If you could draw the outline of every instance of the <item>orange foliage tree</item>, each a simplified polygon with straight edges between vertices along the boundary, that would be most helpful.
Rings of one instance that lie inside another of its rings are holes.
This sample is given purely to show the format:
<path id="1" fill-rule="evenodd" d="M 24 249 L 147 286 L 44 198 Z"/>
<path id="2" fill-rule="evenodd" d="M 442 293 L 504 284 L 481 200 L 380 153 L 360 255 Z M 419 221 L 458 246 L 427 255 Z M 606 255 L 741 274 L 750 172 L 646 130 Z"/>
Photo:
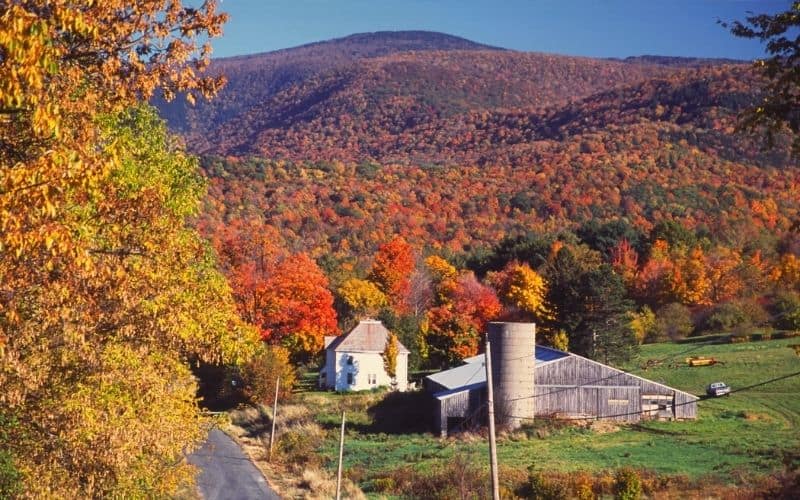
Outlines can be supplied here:
<path id="1" fill-rule="evenodd" d="M 709 304 L 709 294 L 712 285 L 706 270 L 705 255 L 701 248 L 695 247 L 686 254 L 679 256 L 676 260 L 675 265 L 669 278 L 672 294 L 681 302 L 688 305 L 701 305 Z"/>
<path id="2" fill-rule="evenodd" d="M 775 264 L 770 272 L 770 278 L 775 284 L 785 288 L 800 290 L 800 259 L 792 253 L 786 253 L 780 256 L 779 261 Z"/>
<path id="3" fill-rule="evenodd" d="M 275 267 L 271 276 L 259 287 L 258 292 L 262 296 L 263 311 L 259 322 L 263 339 L 271 343 L 280 343 L 289 349 L 293 361 L 298 362 L 308 361 L 322 350 L 324 335 L 338 335 L 337 315 L 333 307 L 334 300 L 333 295 L 328 288 L 328 280 L 314 260 L 304 254 L 297 254 L 286 258 Z"/>
<path id="4" fill-rule="evenodd" d="M 748 264 L 743 261 L 739 252 L 735 250 L 720 246 L 713 249 L 706 257 L 706 264 L 709 283 L 709 302 L 716 303 L 731 300 L 739 296 L 745 286 L 741 276 Z"/>
<path id="5" fill-rule="evenodd" d="M 670 277 L 673 273 L 674 265 L 670 257 L 668 243 L 663 240 L 656 240 L 651 247 L 648 260 L 636 276 L 634 282 L 634 293 L 640 301 L 654 305 L 667 303 L 672 300 L 672 288 L 670 282 Z"/>
<path id="6" fill-rule="evenodd" d="M 621 276 L 626 286 L 630 286 L 634 283 L 638 269 L 638 254 L 627 239 L 621 239 L 611 250 L 611 263 L 615 272 Z"/>
<path id="7" fill-rule="evenodd" d="M 394 308 L 399 312 L 405 312 L 407 308 L 407 298 L 410 286 L 410 277 L 415 267 L 414 249 L 400 236 L 395 236 L 392 240 L 380 246 L 374 260 L 369 276 L 369 280 L 375 283 L 387 297 Z"/>

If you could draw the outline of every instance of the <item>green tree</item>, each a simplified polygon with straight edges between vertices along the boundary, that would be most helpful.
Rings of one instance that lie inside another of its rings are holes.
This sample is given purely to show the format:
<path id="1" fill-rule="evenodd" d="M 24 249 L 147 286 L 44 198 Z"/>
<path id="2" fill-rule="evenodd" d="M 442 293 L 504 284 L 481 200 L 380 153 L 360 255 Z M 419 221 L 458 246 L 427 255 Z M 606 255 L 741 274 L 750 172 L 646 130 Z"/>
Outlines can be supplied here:
<path id="1" fill-rule="evenodd" d="M 678 303 L 670 303 L 659 309 L 656 314 L 656 327 L 657 337 L 653 339 L 646 339 L 649 341 L 678 340 L 686 337 L 693 331 L 694 327 L 691 312 L 685 305 Z"/>
<path id="2" fill-rule="evenodd" d="M 790 291 L 785 291 L 777 294 L 774 300 L 774 323 L 777 328 L 791 329 L 796 330 L 800 329 L 800 294 Z"/>
<path id="3" fill-rule="evenodd" d="M 763 130 L 769 146 L 774 145 L 777 135 L 789 130 L 793 137 L 793 147 L 796 154 L 800 154 L 800 72 L 797 67 L 800 56 L 800 38 L 796 35 L 800 26 L 800 1 L 794 0 L 787 10 L 773 14 L 758 14 L 747 17 L 745 22 L 720 23 L 736 36 L 751 39 L 756 39 L 765 44 L 768 57 L 754 61 L 755 70 L 766 78 L 762 100 L 741 114 L 739 128 L 746 130 Z"/>
<path id="4" fill-rule="evenodd" d="M 679 222 L 670 220 L 665 220 L 657 223 L 650 233 L 650 239 L 651 245 L 659 240 L 666 241 L 670 249 L 682 249 L 687 250 L 697 246 L 698 242 L 697 237 L 694 232 L 687 228 Z"/>
<path id="5" fill-rule="evenodd" d="M 555 310 L 555 319 L 550 328 L 555 331 L 562 329 L 568 332 L 570 351 L 596 359 L 602 359 L 606 361 L 622 361 L 628 359 L 635 351 L 637 344 L 635 335 L 624 315 L 633 308 L 631 302 L 626 299 L 626 289 L 621 279 L 607 263 L 595 268 L 587 262 L 580 261 L 568 246 L 560 249 L 547 267 L 547 278 L 550 285 L 548 297 Z"/>
<path id="6" fill-rule="evenodd" d="M 626 290 L 620 277 L 614 273 L 610 266 L 604 265 L 587 273 L 581 279 L 579 288 L 581 299 L 581 317 L 577 329 L 570 339 L 571 350 L 607 362 L 623 362 L 629 360 L 637 352 L 638 344 L 634 333 L 626 319 L 626 315 L 632 308 L 632 303 L 625 298 Z"/>

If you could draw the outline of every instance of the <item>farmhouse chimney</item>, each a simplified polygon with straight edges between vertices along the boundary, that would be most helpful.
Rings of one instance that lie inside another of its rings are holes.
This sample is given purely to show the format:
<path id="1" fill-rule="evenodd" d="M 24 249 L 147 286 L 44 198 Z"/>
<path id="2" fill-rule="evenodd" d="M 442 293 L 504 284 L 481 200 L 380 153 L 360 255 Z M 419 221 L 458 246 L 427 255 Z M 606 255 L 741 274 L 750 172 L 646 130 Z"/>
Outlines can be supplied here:
<path id="1" fill-rule="evenodd" d="M 494 322 L 488 324 L 488 337 L 491 344 L 491 356 L 495 411 L 500 421 L 509 429 L 516 429 L 525 421 L 533 420 L 535 405 L 534 395 L 535 387 L 534 375 L 535 361 L 535 323 Z"/>

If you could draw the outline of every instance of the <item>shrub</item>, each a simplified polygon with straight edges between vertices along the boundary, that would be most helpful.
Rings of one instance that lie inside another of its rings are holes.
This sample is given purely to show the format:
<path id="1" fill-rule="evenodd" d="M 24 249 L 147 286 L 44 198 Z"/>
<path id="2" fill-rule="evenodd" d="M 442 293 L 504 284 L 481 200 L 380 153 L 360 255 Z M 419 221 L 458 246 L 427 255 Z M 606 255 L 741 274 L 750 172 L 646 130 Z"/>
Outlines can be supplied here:
<path id="1" fill-rule="evenodd" d="M 626 313 L 626 319 L 629 321 L 630 327 L 634 334 L 638 343 L 642 344 L 648 339 L 657 338 L 658 334 L 656 327 L 657 326 L 655 313 L 645 304 L 639 312 L 630 312 Z"/>
<path id="2" fill-rule="evenodd" d="M 622 468 L 617 471 L 615 478 L 615 498 L 619 500 L 639 500 L 642 496 L 642 482 L 640 476 L 634 469 L 628 468 Z"/>
<path id="3" fill-rule="evenodd" d="M 766 322 L 768 317 L 765 311 L 757 302 L 750 300 L 741 300 L 722 303 L 716 306 L 713 311 L 706 319 L 704 323 L 704 328 L 713 331 L 744 331 L 752 327 Z"/>
<path id="4" fill-rule="evenodd" d="M 655 339 L 651 338 L 647 341 L 659 341 L 668 339 L 677 340 L 684 338 L 690 334 L 694 328 L 690 310 L 684 305 L 677 303 L 673 303 L 662 307 L 658 310 L 655 329 L 656 335 Z"/>
<path id="5" fill-rule="evenodd" d="M 572 475 L 574 486 L 574 496 L 579 500 L 594 500 L 597 496 L 594 490 L 594 482 L 592 476 L 584 472 L 577 472 Z"/>
<path id="6" fill-rule="evenodd" d="M 774 319 L 774 327 L 793 330 L 800 329 L 800 294 L 793 292 L 781 292 L 776 295 L 773 305 Z"/>
<path id="7" fill-rule="evenodd" d="M 278 435 L 277 444 L 277 451 L 284 462 L 293 464 L 310 465 L 311 460 L 316 460 L 318 456 L 315 452 L 317 445 L 317 437 L 302 431 L 289 431 Z"/>
<path id="8" fill-rule="evenodd" d="M 241 375 L 244 395 L 254 404 L 261 403 L 271 405 L 275 395 L 275 384 L 278 377 L 280 377 L 279 399 L 285 399 L 289 397 L 296 380 L 296 372 L 289 360 L 289 350 L 279 346 L 264 346 L 250 361 L 241 368 Z"/>
<path id="9" fill-rule="evenodd" d="M 11 455 L 0 449 L 0 498 L 13 498 L 22 493 L 21 488 L 21 476 L 15 467 Z"/>
<path id="10" fill-rule="evenodd" d="M 567 485 L 561 481 L 548 478 L 541 471 L 537 470 L 533 464 L 528 469 L 529 474 L 527 483 L 520 493 L 526 498 L 534 500 L 560 500 L 569 498 L 569 491 Z"/>
<path id="11" fill-rule="evenodd" d="M 397 486 L 393 478 L 389 477 L 384 478 L 378 478 L 373 481 L 373 491 L 381 493 L 387 493 L 394 492 Z"/>
<path id="12" fill-rule="evenodd" d="M 438 467 L 428 474 L 417 476 L 417 480 L 412 483 L 409 490 L 403 490 L 404 495 L 414 498 L 457 498 L 464 499 L 481 498 L 488 482 L 488 476 L 486 472 L 475 465 L 468 457 L 458 454 L 444 466 Z"/>

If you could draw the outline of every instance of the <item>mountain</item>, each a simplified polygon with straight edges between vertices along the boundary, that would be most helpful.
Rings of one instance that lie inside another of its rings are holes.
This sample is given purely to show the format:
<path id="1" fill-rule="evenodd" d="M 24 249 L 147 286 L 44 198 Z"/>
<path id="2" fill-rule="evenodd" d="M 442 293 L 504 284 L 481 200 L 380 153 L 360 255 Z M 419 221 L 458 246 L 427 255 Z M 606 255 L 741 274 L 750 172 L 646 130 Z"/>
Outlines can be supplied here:
<path id="1" fill-rule="evenodd" d="M 205 133 L 213 129 L 215 125 L 259 103 L 294 84 L 301 82 L 320 73 L 348 66 L 357 60 L 380 57 L 403 52 L 471 50 L 499 51 L 503 49 L 474 42 L 455 36 L 436 32 L 418 31 L 383 31 L 372 33 L 363 33 L 271 52 L 225 58 L 214 59 L 209 69 L 210 74 L 225 74 L 229 82 L 224 91 L 212 102 L 198 102 L 197 106 L 191 106 L 181 98 L 169 103 L 155 98 L 154 103 L 172 128 L 183 133 Z"/>
<path id="2" fill-rule="evenodd" d="M 757 250 L 774 255 L 800 213 L 800 171 L 785 142 L 765 153 L 755 138 L 734 132 L 739 111 L 758 101 L 761 83 L 748 65 L 724 61 L 648 56 L 620 61 L 499 50 L 438 34 L 414 32 L 361 35 L 265 54 L 214 61 L 214 71 L 225 71 L 231 82 L 216 100 L 176 115 L 190 148 L 203 156 L 202 164 L 210 181 L 209 197 L 197 225 L 213 239 L 238 231 L 253 235 L 267 232 L 282 246 L 320 258 L 357 259 L 371 254 L 379 244 L 400 233 L 415 245 L 459 253 L 488 248 L 507 237 L 533 232 L 578 231 L 585 223 L 621 224 L 645 235 L 661 221 L 675 221 L 710 241 L 745 253 Z"/>
<path id="3" fill-rule="evenodd" d="M 401 134 L 411 128 L 465 112 L 504 109 L 536 109 L 570 102 L 610 88 L 668 74 L 676 69 L 660 64 L 632 63 L 546 54 L 509 51 L 438 33 L 413 31 L 368 33 L 263 54 L 214 60 L 210 72 L 226 74 L 229 83 L 213 101 L 190 106 L 181 98 L 171 103 L 155 102 L 172 128 L 185 135 L 191 150 L 204 154 L 280 156 L 297 159 L 307 158 L 307 144 L 333 142 L 329 152 L 319 157 L 344 154 L 346 158 L 370 157 L 370 149 L 354 146 L 367 131 L 374 137 Z"/>
<path id="4" fill-rule="evenodd" d="M 693 68 L 599 92 L 573 102 L 536 109 L 467 111 L 413 125 L 394 135 L 383 136 L 363 131 L 358 137 L 342 117 L 329 116 L 328 127 L 311 141 L 284 135 L 286 156 L 206 157 L 202 163 L 211 181 L 209 201 L 198 224 L 210 236 L 225 227 L 271 227 L 283 246 L 324 258 L 346 259 L 371 255 L 379 244 L 400 233 L 415 245 L 457 253 L 481 251 L 517 234 L 577 231 L 587 223 L 618 224 L 645 235 L 660 221 L 674 221 L 715 243 L 741 251 L 774 254 L 777 240 L 791 233 L 792 222 L 800 216 L 800 169 L 789 155 L 788 142 L 769 152 L 760 151 L 757 139 L 734 133 L 737 113 L 757 98 L 758 81 L 747 66 L 736 65 Z M 289 153 L 305 148 L 306 159 L 293 159 Z M 371 159 L 347 154 L 367 150 Z M 352 136 L 349 149 L 336 142 Z"/>
<path id="5" fill-rule="evenodd" d="M 380 163 L 488 164 L 503 163 L 513 166 L 528 164 L 533 151 L 544 141 L 556 141 L 582 134 L 613 136 L 612 131 L 641 122 L 670 123 L 688 129 L 717 130 L 717 140 L 727 142 L 734 150 L 754 149 L 748 141 L 733 140 L 718 127 L 723 118 L 729 122 L 745 107 L 755 102 L 757 83 L 747 65 L 718 65 L 690 67 L 617 63 L 584 58 L 508 52 L 492 54 L 482 51 L 401 54 L 361 61 L 346 69 L 323 74 L 295 85 L 219 125 L 208 135 L 188 137 L 190 146 L 199 153 L 244 157 L 252 156 L 299 161 L 376 161 Z"/>

